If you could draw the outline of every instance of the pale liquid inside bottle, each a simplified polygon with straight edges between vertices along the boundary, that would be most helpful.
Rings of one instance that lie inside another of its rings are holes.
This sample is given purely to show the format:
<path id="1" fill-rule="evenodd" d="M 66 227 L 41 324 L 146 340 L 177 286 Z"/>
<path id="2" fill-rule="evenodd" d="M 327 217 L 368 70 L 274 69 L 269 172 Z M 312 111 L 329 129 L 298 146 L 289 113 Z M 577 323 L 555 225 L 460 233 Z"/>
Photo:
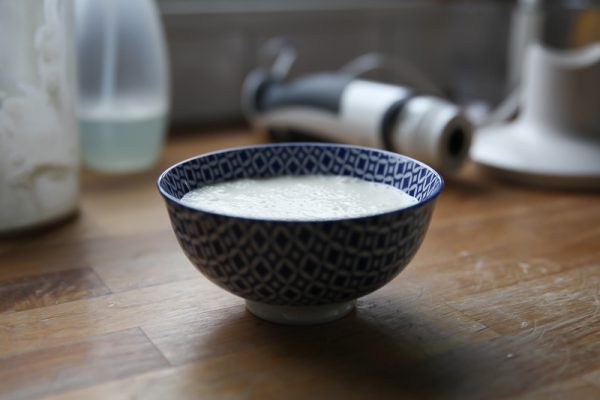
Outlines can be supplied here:
<path id="1" fill-rule="evenodd" d="M 97 112 L 82 113 L 80 119 L 80 127 L 83 161 L 86 166 L 92 169 L 103 172 L 138 172 L 149 168 L 157 162 L 163 143 L 165 134 L 166 112 L 154 110 L 143 111 L 122 109 Z"/>

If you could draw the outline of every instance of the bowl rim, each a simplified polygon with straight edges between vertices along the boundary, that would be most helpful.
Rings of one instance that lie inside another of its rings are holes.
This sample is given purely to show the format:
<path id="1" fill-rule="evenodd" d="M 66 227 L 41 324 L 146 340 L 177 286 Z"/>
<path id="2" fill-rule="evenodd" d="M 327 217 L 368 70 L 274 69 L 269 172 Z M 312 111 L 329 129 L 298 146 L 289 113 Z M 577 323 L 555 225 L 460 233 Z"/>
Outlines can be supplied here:
<path id="1" fill-rule="evenodd" d="M 191 211 L 200 212 L 214 216 L 242 220 L 281 223 L 319 223 L 363 220 L 375 217 L 383 217 L 394 214 L 404 212 L 421 207 L 435 200 L 441 193 L 445 186 L 445 181 L 441 174 L 432 167 L 411 157 L 390 151 L 371 147 L 355 145 L 332 143 L 310 142 L 285 142 L 281 143 L 271 143 L 241 146 L 229 147 L 222 149 L 208 152 L 187 158 L 168 167 L 157 178 L 156 185 L 163 198 Z M 408 160 L 429 170 L 439 179 L 440 183 L 439 187 L 427 197 L 410 206 L 398 208 L 391 211 L 356 217 L 344 218 L 314 219 L 308 220 L 255 218 L 214 212 L 195 207 L 190 206 L 165 191 L 160 184 L 169 173 L 176 168 L 182 165 L 197 159 L 225 153 L 261 148 L 286 147 L 305 147 L 303 146 L 320 147 L 341 147 L 362 150 L 375 151 Z"/>

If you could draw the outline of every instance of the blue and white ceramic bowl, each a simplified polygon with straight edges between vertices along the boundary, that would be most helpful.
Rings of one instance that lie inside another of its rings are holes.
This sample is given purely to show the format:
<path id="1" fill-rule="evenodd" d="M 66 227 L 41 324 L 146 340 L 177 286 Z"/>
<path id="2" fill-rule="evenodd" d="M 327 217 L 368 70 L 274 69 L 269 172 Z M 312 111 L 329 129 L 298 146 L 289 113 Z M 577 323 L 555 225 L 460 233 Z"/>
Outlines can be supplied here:
<path id="1" fill-rule="evenodd" d="M 395 153 L 354 146 L 327 144 L 295 143 L 291 144 L 275 144 L 229 149 L 199 156 L 171 166 L 158 178 L 158 188 L 165 200 L 175 234 L 184 252 L 191 261 L 208 279 L 228 291 L 245 299 L 248 309 L 257 316 L 271 321 L 295 324 L 327 322 L 351 312 L 356 299 L 380 288 L 401 272 L 417 251 L 426 233 L 437 197 L 443 188 L 443 181 L 439 174 L 425 164 Z M 349 176 L 395 186 L 419 200 L 417 204 L 394 211 L 366 217 L 312 221 L 286 221 L 243 218 L 208 212 L 186 206 L 180 200 L 187 192 L 206 185 L 235 179 L 309 174 Z"/>

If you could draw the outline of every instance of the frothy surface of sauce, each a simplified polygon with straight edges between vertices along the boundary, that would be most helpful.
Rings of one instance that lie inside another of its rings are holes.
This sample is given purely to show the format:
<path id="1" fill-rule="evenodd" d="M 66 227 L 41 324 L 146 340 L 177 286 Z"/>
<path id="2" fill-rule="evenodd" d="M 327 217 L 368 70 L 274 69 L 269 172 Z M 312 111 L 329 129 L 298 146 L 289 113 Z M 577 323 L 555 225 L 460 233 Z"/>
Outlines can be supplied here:
<path id="1" fill-rule="evenodd" d="M 389 185 L 365 181 L 357 178 L 340 176 L 307 175 L 309 176 L 285 176 L 262 179 L 242 179 L 205 186 L 187 193 L 181 200 L 186 205 L 206 211 L 238 217 L 274 220 L 296 220 L 307 221 L 362 217 L 388 212 L 416 204 L 417 200 L 403 191 Z"/>

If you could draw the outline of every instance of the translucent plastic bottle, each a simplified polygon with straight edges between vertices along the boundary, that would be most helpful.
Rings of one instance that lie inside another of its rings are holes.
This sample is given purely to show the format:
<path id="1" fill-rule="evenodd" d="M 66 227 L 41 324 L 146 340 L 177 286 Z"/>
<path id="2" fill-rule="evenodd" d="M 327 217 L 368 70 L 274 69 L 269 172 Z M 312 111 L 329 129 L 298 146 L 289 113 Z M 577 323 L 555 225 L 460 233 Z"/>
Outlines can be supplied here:
<path id="1" fill-rule="evenodd" d="M 79 112 L 83 163 L 89 168 L 104 172 L 133 172 L 145 170 L 157 162 L 164 139 L 169 103 L 168 63 L 164 35 L 157 7 L 152 0 L 80 0 L 75 3 L 78 41 Z"/>

